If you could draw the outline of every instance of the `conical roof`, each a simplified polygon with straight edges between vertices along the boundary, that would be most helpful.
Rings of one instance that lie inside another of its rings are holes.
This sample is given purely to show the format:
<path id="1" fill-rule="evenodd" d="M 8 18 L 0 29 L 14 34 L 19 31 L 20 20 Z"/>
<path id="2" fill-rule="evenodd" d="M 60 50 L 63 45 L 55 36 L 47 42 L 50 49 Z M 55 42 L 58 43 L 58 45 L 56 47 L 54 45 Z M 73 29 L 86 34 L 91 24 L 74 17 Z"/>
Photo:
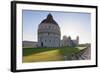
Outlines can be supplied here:
<path id="1" fill-rule="evenodd" d="M 54 20 L 52 15 L 49 13 L 46 19 L 44 19 L 41 23 L 41 24 L 44 23 L 51 23 L 57 25 L 58 25 L 56 21 Z"/>

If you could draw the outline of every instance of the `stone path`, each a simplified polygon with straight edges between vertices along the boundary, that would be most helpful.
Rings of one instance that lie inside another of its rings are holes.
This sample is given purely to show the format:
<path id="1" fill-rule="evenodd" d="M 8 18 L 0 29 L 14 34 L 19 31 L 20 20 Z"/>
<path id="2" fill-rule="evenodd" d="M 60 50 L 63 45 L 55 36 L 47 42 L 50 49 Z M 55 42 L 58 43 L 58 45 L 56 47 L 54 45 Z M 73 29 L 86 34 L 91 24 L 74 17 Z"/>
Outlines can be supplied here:
<path id="1" fill-rule="evenodd" d="M 90 46 L 86 46 L 88 47 L 82 47 L 78 48 L 82 50 L 81 51 L 72 55 L 71 56 L 69 59 L 70 60 L 87 60 L 91 59 L 91 50 Z"/>

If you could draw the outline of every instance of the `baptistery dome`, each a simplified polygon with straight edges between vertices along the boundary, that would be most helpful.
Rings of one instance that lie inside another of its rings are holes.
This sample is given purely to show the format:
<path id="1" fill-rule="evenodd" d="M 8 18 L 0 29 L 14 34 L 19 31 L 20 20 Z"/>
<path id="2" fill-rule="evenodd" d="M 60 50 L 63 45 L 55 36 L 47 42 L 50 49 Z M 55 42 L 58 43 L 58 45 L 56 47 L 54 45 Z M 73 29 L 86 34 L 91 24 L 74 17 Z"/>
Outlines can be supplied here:
<path id="1" fill-rule="evenodd" d="M 41 22 L 39 25 L 38 30 L 38 46 L 41 47 L 59 47 L 60 45 L 60 39 L 61 33 L 60 32 L 60 28 L 57 22 L 54 20 L 52 15 L 50 14 L 48 14 L 46 18 L 47 19 L 45 19 L 42 21 Z"/>

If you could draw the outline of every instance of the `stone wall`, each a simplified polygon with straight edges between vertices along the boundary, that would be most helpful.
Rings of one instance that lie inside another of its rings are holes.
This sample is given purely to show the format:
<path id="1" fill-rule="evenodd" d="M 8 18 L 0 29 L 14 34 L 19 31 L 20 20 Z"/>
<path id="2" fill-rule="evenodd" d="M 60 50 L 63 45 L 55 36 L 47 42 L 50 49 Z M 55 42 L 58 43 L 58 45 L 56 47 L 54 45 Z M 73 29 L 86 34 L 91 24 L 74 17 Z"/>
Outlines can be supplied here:
<path id="1" fill-rule="evenodd" d="M 22 44 L 23 48 L 33 48 L 37 47 L 37 42 L 29 41 L 23 41 Z"/>

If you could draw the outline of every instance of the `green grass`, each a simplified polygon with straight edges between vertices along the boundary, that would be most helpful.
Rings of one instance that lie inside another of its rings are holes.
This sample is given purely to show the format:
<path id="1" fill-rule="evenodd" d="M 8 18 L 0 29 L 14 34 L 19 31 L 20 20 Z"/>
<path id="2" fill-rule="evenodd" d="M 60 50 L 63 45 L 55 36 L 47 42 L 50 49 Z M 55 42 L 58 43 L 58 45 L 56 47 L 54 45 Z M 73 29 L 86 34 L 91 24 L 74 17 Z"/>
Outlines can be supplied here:
<path id="1" fill-rule="evenodd" d="M 50 61 L 59 61 L 63 60 L 63 58 L 59 51 L 59 50 L 56 49 L 56 50 L 47 51 L 43 52 L 35 53 L 37 54 L 32 54 L 27 56 L 23 56 L 23 60 L 21 60 L 25 63 L 26 62 L 36 62 L 47 61 L 45 62 Z"/>
<path id="2" fill-rule="evenodd" d="M 58 49 L 56 48 L 23 48 L 23 56 L 28 56 L 29 55 L 38 53 L 48 51 Z"/>
<path id="3" fill-rule="evenodd" d="M 78 48 L 72 47 L 64 47 L 60 49 L 61 54 L 65 56 L 69 56 L 72 55 L 72 54 L 80 51 Z"/>
<path id="4" fill-rule="evenodd" d="M 54 61 L 58 60 L 56 61 L 63 60 L 64 60 L 64 56 L 68 56 L 67 57 L 73 54 L 74 53 L 76 53 L 80 51 L 78 48 L 72 47 L 62 47 L 60 48 L 23 48 L 23 62 L 31 62 L 44 61 Z"/>

